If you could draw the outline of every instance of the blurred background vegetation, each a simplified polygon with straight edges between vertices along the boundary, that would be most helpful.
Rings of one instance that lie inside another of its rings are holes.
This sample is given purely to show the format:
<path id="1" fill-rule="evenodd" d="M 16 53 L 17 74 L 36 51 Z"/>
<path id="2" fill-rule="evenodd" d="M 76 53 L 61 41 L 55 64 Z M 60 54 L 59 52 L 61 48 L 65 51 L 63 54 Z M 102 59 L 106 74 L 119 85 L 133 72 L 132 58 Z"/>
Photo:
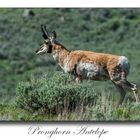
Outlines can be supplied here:
<path id="1" fill-rule="evenodd" d="M 64 8 L 60 9 L 0 9 L 0 116 L 1 120 L 65 120 L 69 119 L 74 120 L 136 120 L 140 119 L 140 105 L 135 105 L 132 93 L 128 93 L 126 99 L 124 106 L 117 108 L 114 112 L 114 105 L 117 98 L 117 92 L 111 83 L 112 82 L 85 82 L 76 87 L 71 80 L 70 84 L 64 84 L 62 79 L 59 78 L 67 75 L 61 73 L 62 70 L 60 68 L 49 54 L 42 56 L 36 56 L 35 51 L 43 41 L 40 25 L 45 24 L 50 31 L 55 30 L 58 36 L 58 41 L 64 45 L 68 50 L 89 50 L 99 52 L 110 53 L 127 56 L 131 64 L 131 71 L 128 79 L 136 83 L 140 88 L 140 59 L 139 61 L 140 53 L 139 47 L 140 45 L 140 9 L 95 9 L 91 8 L 79 9 L 67 9 Z M 54 85 L 58 86 L 54 91 L 59 91 L 59 87 L 65 92 L 56 95 L 57 97 L 52 93 L 51 89 Z M 64 101 L 66 91 L 70 91 L 66 94 L 71 94 L 74 99 L 69 98 Z M 57 83 L 50 82 L 53 76 L 57 82 L 55 75 L 60 81 Z M 53 98 L 57 98 L 61 96 L 62 96 L 59 103 Z M 87 106 L 87 102 L 83 99 L 92 100 Z M 80 105 L 76 99 L 83 100 Z M 34 81 L 39 80 L 41 81 L 35 82 L 39 85 L 34 85 Z M 86 107 L 81 108 L 75 107 L 82 105 Z M 81 110 L 81 114 L 80 116 L 77 110 Z M 53 85 L 47 88 L 47 84 Z M 75 105 L 71 105 L 72 100 Z M 93 100 L 97 100 L 96 104 Z M 69 105 L 66 104 L 67 100 Z M 63 86 L 60 86 L 61 82 Z"/>

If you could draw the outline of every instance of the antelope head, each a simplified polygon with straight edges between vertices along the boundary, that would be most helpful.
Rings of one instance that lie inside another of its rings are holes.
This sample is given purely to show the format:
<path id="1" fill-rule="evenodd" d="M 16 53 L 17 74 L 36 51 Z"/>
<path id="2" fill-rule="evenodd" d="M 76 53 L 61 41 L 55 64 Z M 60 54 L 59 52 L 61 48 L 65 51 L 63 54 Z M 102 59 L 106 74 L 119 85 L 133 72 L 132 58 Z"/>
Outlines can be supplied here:
<path id="1" fill-rule="evenodd" d="M 42 25 L 41 24 L 41 28 L 43 39 L 44 37 L 44 42 L 39 49 L 36 50 L 36 54 L 39 55 L 47 53 L 52 53 L 52 48 L 55 44 L 56 38 L 56 32 L 54 31 L 50 33 L 47 31 L 46 26 Z"/>

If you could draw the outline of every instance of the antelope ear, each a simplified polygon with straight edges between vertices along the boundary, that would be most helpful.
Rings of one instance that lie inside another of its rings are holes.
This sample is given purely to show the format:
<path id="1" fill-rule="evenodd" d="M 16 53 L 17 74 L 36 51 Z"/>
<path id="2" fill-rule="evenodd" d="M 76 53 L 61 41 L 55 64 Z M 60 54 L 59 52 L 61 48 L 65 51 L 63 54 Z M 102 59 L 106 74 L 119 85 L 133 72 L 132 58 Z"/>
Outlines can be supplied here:
<path id="1" fill-rule="evenodd" d="M 57 36 L 57 35 L 55 31 L 52 32 L 52 36 L 55 40 Z"/>

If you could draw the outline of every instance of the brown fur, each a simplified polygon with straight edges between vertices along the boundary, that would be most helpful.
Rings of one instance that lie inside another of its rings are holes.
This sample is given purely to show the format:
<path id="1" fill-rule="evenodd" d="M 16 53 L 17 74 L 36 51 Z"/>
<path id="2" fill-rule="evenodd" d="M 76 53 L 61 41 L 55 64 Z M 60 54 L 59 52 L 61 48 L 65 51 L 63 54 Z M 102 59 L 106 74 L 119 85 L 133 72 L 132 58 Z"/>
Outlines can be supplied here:
<path id="1" fill-rule="evenodd" d="M 76 50 L 78 51 L 71 51 L 71 52 L 66 49 L 65 48 L 60 46 L 61 45 L 56 45 L 53 47 L 52 54 L 53 54 L 57 53 L 58 55 L 58 62 L 62 68 L 64 66 L 65 62 L 64 63 L 65 58 L 68 58 L 69 60 L 68 64 L 68 68 L 70 73 L 74 70 L 76 64 L 80 62 L 89 62 L 94 63 L 94 62 L 105 67 L 108 71 L 115 69 L 117 65 L 119 56 L 110 54 L 99 53 L 88 51 Z"/>

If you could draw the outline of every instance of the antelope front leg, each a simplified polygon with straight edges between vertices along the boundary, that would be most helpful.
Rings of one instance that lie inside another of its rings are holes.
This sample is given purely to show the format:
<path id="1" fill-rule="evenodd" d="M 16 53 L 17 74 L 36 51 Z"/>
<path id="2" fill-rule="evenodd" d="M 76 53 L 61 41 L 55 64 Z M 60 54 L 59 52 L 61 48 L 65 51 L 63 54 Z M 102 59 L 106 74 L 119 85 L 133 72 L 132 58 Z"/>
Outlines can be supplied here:
<path id="1" fill-rule="evenodd" d="M 81 83 L 82 80 L 80 76 L 77 76 L 75 79 L 76 83 Z"/>

